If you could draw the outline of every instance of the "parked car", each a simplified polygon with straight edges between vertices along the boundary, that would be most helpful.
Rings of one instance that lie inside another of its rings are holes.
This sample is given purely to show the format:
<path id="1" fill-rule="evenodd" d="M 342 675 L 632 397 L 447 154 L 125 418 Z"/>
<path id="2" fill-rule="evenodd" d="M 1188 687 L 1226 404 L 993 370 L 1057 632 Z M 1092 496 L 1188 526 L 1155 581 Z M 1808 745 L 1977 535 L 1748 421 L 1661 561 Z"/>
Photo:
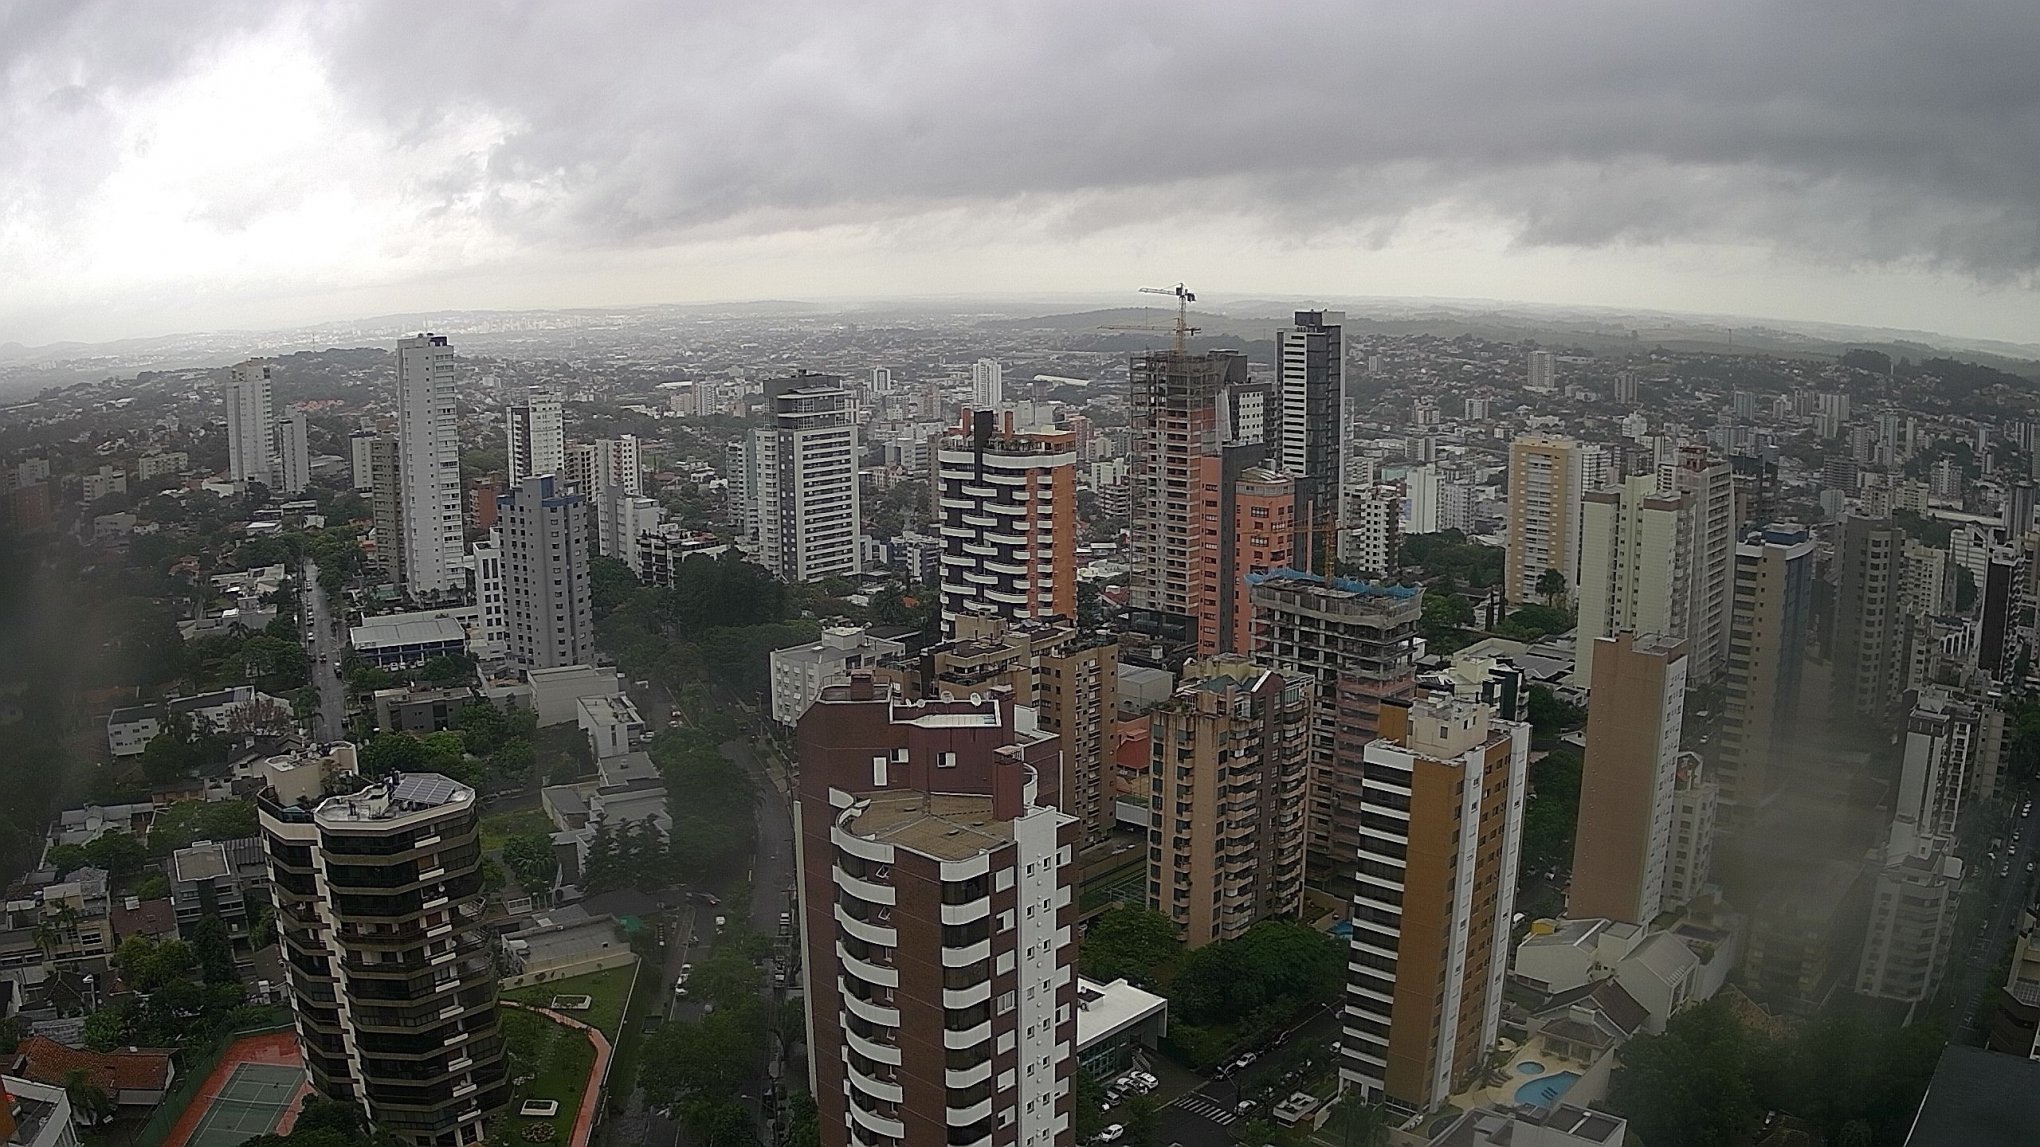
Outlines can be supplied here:
<path id="1" fill-rule="evenodd" d="M 1096 1141 L 1100 1143 L 1109 1143 L 1116 1142 L 1124 1135 L 1125 1129 L 1123 1125 L 1115 1123 L 1109 1125 L 1099 1132 Z"/>

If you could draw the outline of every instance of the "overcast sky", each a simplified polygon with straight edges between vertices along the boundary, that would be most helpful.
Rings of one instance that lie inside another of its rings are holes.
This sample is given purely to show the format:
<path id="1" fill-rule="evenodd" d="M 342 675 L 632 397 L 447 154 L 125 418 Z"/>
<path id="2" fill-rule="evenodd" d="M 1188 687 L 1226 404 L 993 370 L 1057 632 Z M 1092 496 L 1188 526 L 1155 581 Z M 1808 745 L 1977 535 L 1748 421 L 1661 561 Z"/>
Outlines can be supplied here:
<path id="1" fill-rule="evenodd" d="M 2040 235 L 2040 18 L 2027 2 L 1414 0 L 1392 3 L 691 3 L 668 0 L 285 4 L 0 0 L 0 341 L 39 342 L 328 320 L 408 310 L 773 298 L 1108 292 L 1184 279 L 1209 300 L 1263 294 L 1451 296 L 1660 308 L 1900 326 L 2035 341 Z"/>

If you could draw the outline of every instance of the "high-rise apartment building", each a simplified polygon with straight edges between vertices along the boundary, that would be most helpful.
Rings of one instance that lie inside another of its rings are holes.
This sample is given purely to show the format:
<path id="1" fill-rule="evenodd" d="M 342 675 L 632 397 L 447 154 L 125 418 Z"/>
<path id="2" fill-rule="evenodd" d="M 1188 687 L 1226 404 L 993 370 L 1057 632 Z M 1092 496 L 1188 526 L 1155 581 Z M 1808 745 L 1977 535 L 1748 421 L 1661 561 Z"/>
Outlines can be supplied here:
<path id="1" fill-rule="evenodd" d="M 1714 765 L 1722 803 L 1720 814 L 1728 827 L 1741 828 L 1772 793 L 1771 771 L 1786 738 L 1797 730 L 1806 647 L 1811 636 L 1814 543 L 1803 527 L 1775 523 L 1755 533 L 1737 547 L 1731 633 L 1731 654 L 1725 679 L 1722 722 Z"/>
<path id="2" fill-rule="evenodd" d="M 1303 519 L 1327 534 L 1344 523 L 1338 501 L 1345 465 L 1346 388 L 1347 370 L 1343 339 L 1344 313 L 1333 311 L 1297 311 L 1292 326 L 1277 328 L 1276 337 L 1278 403 L 1280 410 L 1280 450 L 1276 459 L 1282 468 L 1303 481 L 1298 489 L 1303 504 L 1311 508 Z"/>
<path id="3" fill-rule="evenodd" d="M 1725 667 L 1729 655 L 1737 520 L 1736 497 L 1732 464 L 1714 457 L 1703 448 L 1683 446 L 1677 450 L 1666 489 L 1687 500 L 1689 566 L 1686 620 L 1682 632 L 1687 644 L 1690 676 L 1697 682 L 1713 681 Z"/>
<path id="4" fill-rule="evenodd" d="M 266 485 L 275 480 L 274 420 L 272 364 L 264 360 L 248 360 L 232 366 L 221 389 L 225 407 L 228 437 L 229 477 L 236 482 L 258 482 Z"/>
<path id="5" fill-rule="evenodd" d="M 1205 540 L 1206 516 L 1197 482 L 1200 460 L 1219 451 L 1217 396 L 1225 386 L 1246 382 L 1246 359 L 1234 354 L 1179 355 L 1169 352 L 1150 352 L 1132 359 L 1128 489 L 1130 522 L 1130 603 L 1133 608 L 1188 617 L 1202 596 L 1202 565 L 1198 558 Z"/>
<path id="6" fill-rule="evenodd" d="M 1638 376 L 1632 371 L 1620 371 L 1616 374 L 1613 390 L 1613 401 L 1619 405 L 1634 406 L 1639 402 Z"/>
<path id="7" fill-rule="evenodd" d="M 310 1082 L 319 1096 L 358 1107 L 370 1125 L 413 1147 L 476 1144 L 484 1139 L 483 1116 L 509 1100 L 491 940 L 485 925 L 478 800 L 472 788 L 435 773 L 392 775 L 346 795 L 325 795 L 321 774 L 353 771 L 353 746 L 338 744 L 263 764 L 267 785 L 257 804 L 268 855 L 277 929 L 289 973 L 299 1045 Z"/>
<path id="8" fill-rule="evenodd" d="M 971 411 L 969 424 L 953 429 L 939 441 L 936 456 L 936 525 L 943 542 L 940 588 L 945 633 L 955 635 L 958 618 L 968 613 L 1020 620 L 1076 616 L 1075 456 L 1068 431 L 1012 431 L 1010 417 L 988 409 Z"/>
<path id="9" fill-rule="evenodd" d="M 1711 876 L 1712 849 L 1719 798 L 1719 787 L 1707 774 L 1702 757 L 1697 752 L 1680 753 L 1675 771 L 1672 832 L 1663 903 L 1669 907 L 1685 905 L 1697 898 L 1708 884 Z"/>
<path id="10" fill-rule="evenodd" d="M 1555 570 L 1563 577 L 1568 593 L 1575 582 L 1579 544 L 1583 474 L 1578 443 L 1568 438 L 1524 434 L 1511 442 L 1508 476 L 1509 511 L 1504 588 L 1509 601 L 1517 603 L 1542 601 L 1539 583 L 1546 571 Z"/>
<path id="11" fill-rule="evenodd" d="M 597 439 L 592 444 L 591 472 L 586 492 L 591 495 L 614 488 L 619 489 L 630 495 L 643 495 L 641 442 L 635 435 L 626 434 L 612 439 Z"/>
<path id="12" fill-rule="evenodd" d="M 996 360 L 987 358 L 977 360 L 973 367 L 972 405 L 974 410 L 999 410 L 1005 403 L 1002 364 Z"/>
<path id="13" fill-rule="evenodd" d="M 1412 468 L 1405 472 L 1403 485 L 1404 493 L 1404 530 L 1411 534 L 1428 534 L 1441 531 L 1442 483 L 1435 466 L 1426 464 Z"/>
<path id="14" fill-rule="evenodd" d="M 454 388 L 454 353 L 446 337 L 428 333 L 400 339 L 397 345 L 397 397 L 401 479 L 403 589 L 411 595 L 432 595 L 459 588 L 464 580 L 461 570 L 464 545 Z"/>
<path id="15" fill-rule="evenodd" d="M 506 408 L 506 464 L 508 481 L 514 486 L 529 476 L 551 474 L 564 476 L 565 462 L 564 422 L 560 398 L 549 391 L 534 390 L 527 393 L 521 401 Z"/>
<path id="16" fill-rule="evenodd" d="M 1557 391 L 1555 356 L 1553 352 L 1541 350 L 1529 351 L 1527 358 L 1527 373 L 1526 390 L 1537 393 L 1551 393 Z"/>
<path id="17" fill-rule="evenodd" d="M 756 464 L 751 492 L 762 565 L 787 581 L 811 581 L 834 576 L 854 576 L 862 570 L 860 547 L 859 433 L 849 416 L 848 397 L 836 375 L 799 374 L 767 384 L 771 425 L 751 432 Z"/>
<path id="18" fill-rule="evenodd" d="M 477 657 L 485 660 L 508 656 L 509 630 L 503 566 L 501 528 L 491 528 L 487 540 L 474 543 L 470 548 L 467 565 L 469 595 L 480 617 L 481 631 L 470 638 L 471 646 Z"/>
<path id="19" fill-rule="evenodd" d="M 1691 617 L 1692 569 L 1692 506 L 1684 495 L 1661 495 L 1655 477 L 1639 475 L 1626 480 L 1618 489 L 1586 492 L 1582 497 L 1575 683 L 1586 685 L 1596 680 L 1594 665 L 1599 639 L 1625 632 L 1684 637 Z"/>
<path id="20" fill-rule="evenodd" d="M 1677 815 L 1677 773 L 1687 676 L 1686 653 L 1681 641 L 1655 634 L 1624 633 L 1598 639 L 1592 687 L 1568 913 L 1577 918 L 1603 917 L 1640 925 L 1650 923 L 1668 903 L 1666 894 Z"/>
<path id="21" fill-rule="evenodd" d="M 311 482 L 307 416 L 300 410 L 294 408 L 276 422 L 275 430 L 277 454 L 276 492 L 292 496 L 300 494 L 308 488 Z"/>
<path id="22" fill-rule="evenodd" d="M 966 614 L 958 618 L 953 638 L 925 650 L 910 660 L 883 663 L 874 670 L 875 676 L 900 686 L 906 699 L 1004 695 L 1034 709 L 1038 726 L 1062 739 L 1063 771 L 1056 788 L 1056 807 L 1078 818 L 1086 845 L 1107 839 L 1115 827 L 1114 758 L 1118 692 L 1116 642 L 1080 631 L 1063 617 L 1014 622 L 999 617 Z"/>
<path id="23" fill-rule="evenodd" d="M 1076 820 L 1052 805 L 1060 742 L 1036 728 L 1031 711 L 988 698 L 906 703 L 876 689 L 870 675 L 858 671 L 846 684 L 828 685 L 800 720 L 797 822 L 810 1079 L 824 1147 L 1072 1147 L 1077 997 L 1074 963 Z"/>
<path id="24" fill-rule="evenodd" d="M 1379 485 L 1347 495 L 1347 527 L 1341 531 L 1341 560 L 1364 576 L 1385 576 L 1397 569 L 1397 554 L 1401 537 L 1403 493 L 1396 485 Z"/>
<path id="25" fill-rule="evenodd" d="M 1299 533 L 1298 480 L 1285 472 L 1253 464 L 1240 469 L 1239 464 L 1262 456 L 1262 447 L 1228 448 L 1201 460 L 1199 469 L 1208 525 L 1215 536 L 1207 536 L 1203 551 L 1202 597 L 1196 613 L 1199 652 L 1204 654 L 1245 652 L 1251 640 L 1250 575 L 1297 565 L 1293 547 Z"/>
<path id="26" fill-rule="evenodd" d="M 1368 829 L 1359 848 L 1341 1060 L 1341 1079 L 1370 1099 L 1384 1099 L 1419 1110 L 1436 1107 L 1460 1084 L 1484 1069 L 1498 1034 L 1520 851 L 1529 741 L 1528 725 L 1497 721 L 1486 707 L 1450 699 L 1421 699 L 1383 708 L 1381 736 L 1366 747 L 1361 812 Z"/>
<path id="27" fill-rule="evenodd" d="M 1150 711 L 1150 805 L 1148 905 L 1172 920 L 1185 944 L 1194 947 L 1239 936 L 1261 919 L 1294 914 L 1301 908 L 1305 868 L 1305 806 L 1314 689 L 1305 675 L 1274 672 L 1243 658 L 1222 657 L 1190 662 L 1170 700 Z"/>
<path id="28" fill-rule="evenodd" d="M 499 499 L 505 605 L 510 658 L 526 668 L 549 668 L 594 663 L 594 636 L 590 576 L 591 546 L 587 498 L 556 475 L 529 476 Z"/>
<path id="29" fill-rule="evenodd" d="M 367 494 L 373 490 L 371 444 L 377 437 L 373 430 L 361 429 L 352 432 L 349 437 L 350 475 L 354 491 L 358 494 Z"/>
<path id="30" fill-rule="evenodd" d="M 1836 716 L 1882 723 L 1899 700 L 1902 680 L 1901 651 L 1905 619 L 1898 611 L 1906 533 L 1888 521 L 1852 517 L 1845 521 L 1839 562 L 1840 578 L 1835 600 L 1833 655 L 1833 705 Z"/>
<path id="31" fill-rule="evenodd" d="M 1423 610 L 1421 589 L 1330 578 L 1289 570 L 1249 577 L 1253 627 L 1253 656 L 1257 663 L 1312 680 L 1317 709 L 1311 732 L 1306 846 L 1313 886 L 1343 890 L 1351 877 L 1363 836 L 1361 779 L 1365 746 L 1379 733 L 1383 705 L 1407 701 L 1415 692 L 1414 649 Z"/>
<path id="32" fill-rule="evenodd" d="M 400 443 L 393 438 L 375 437 L 368 444 L 371 491 L 370 500 L 374 523 L 376 562 L 385 574 L 397 585 L 405 584 L 403 499 L 402 494 L 403 455 Z"/>

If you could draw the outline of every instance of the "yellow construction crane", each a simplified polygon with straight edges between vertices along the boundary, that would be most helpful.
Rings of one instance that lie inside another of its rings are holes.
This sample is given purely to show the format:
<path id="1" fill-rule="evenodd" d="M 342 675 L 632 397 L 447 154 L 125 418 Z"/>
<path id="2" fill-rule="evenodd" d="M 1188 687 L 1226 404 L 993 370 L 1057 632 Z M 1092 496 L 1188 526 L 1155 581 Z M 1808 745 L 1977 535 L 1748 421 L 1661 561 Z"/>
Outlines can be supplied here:
<path id="1" fill-rule="evenodd" d="M 1187 337 L 1199 333 L 1200 328 L 1189 326 L 1187 320 L 1187 309 L 1189 304 L 1195 301 L 1195 295 L 1179 282 L 1173 288 L 1139 288 L 1140 293 L 1156 294 L 1175 297 L 1178 301 L 1178 313 L 1174 326 L 1163 326 L 1147 324 L 1111 324 L 1100 326 L 1100 330 L 1172 333 L 1174 337 L 1174 352 L 1180 356 L 1186 352 Z"/>

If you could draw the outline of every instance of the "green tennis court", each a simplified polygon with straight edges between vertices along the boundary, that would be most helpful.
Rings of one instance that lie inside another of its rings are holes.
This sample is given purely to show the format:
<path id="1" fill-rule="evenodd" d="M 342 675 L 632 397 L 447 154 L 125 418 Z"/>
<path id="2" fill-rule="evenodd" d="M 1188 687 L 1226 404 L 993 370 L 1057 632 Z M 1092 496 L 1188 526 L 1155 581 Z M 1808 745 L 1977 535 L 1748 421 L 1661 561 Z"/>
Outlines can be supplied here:
<path id="1" fill-rule="evenodd" d="M 238 1064 L 229 1079 L 209 1101 L 199 1123 L 186 1142 L 186 1147 L 235 1147 L 247 1140 L 274 1130 L 288 1109 L 291 1101 L 305 1078 L 302 1069 L 276 1064 L 246 1063 Z"/>

